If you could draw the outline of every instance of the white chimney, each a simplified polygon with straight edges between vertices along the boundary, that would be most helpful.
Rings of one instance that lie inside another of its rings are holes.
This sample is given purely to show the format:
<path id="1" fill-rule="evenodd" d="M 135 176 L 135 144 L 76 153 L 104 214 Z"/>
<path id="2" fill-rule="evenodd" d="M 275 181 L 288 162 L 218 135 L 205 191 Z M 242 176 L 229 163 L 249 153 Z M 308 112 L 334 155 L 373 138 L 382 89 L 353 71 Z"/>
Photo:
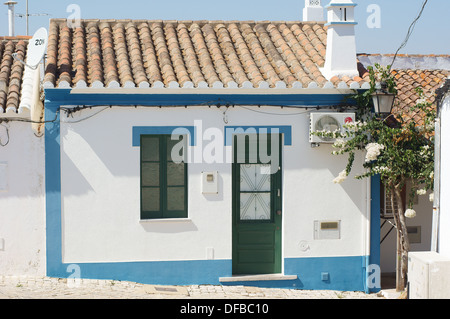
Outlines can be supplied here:
<path id="1" fill-rule="evenodd" d="M 14 1 L 8 1 L 3 4 L 8 5 L 8 9 L 9 27 L 9 36 L 11 37 L 15 36 L 14 23 L 15 16 L 14 11 L 14 6 L 18 3 Z"/>
<path id="2" fill-rule="evenodd" d="M 356 21 L 355 23 L 354 13 L 356 5 L 352 0 L 331 0 L 330 4 L 326 6 L 327 12 L 327 46 L 325 64 L 322 72 L 328 80 L 335 76 L 346 76 L 353 77 L 358 75 L 357 62 L 355 31 Z"/>
<path id="3" fill-rule="evenodd" d="M 324 9 L 322 5 L 321 4 L 321 0 L 305 0 L 305 7 L 303 10 L 303 21 L 324 21 Z"/>

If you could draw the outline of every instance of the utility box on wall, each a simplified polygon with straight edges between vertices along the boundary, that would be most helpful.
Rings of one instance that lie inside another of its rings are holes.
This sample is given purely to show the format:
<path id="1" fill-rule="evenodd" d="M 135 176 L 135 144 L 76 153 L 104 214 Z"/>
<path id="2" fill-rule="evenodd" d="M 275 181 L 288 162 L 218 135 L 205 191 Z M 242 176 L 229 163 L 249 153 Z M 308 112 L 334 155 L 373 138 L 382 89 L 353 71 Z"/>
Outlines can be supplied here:
<path id="1" fill-rule="evenodd" d="M 340 239 L 340 221 L 314 221 L 314 239 Z"/>
<path id="2" fill-rule="evenodd" d="M 218 194 L 218 173 L 217 171 L 213 171 L 211 172 L 202 172 L 202 193 L 205 194 Z"/>
<path id="3" fill-rule="evenodd" d="M 408 256 L 408 270 L 409 292 L 409 299 L 450 299 L 450 258 L 447 258 L 435 252 L 410 252 Z"/>

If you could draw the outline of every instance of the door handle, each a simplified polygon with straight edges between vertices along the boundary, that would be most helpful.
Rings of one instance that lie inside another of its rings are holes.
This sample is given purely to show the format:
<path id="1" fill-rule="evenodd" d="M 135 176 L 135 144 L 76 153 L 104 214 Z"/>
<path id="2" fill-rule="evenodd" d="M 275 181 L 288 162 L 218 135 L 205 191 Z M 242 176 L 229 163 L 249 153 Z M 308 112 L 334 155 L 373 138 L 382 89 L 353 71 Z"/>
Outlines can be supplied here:
<path id="1" fill-rule="evenodd" d="M 282 215 L 282 211 L 281 210 L 277 210 L 276 213 L 279 217 L 280 216 Z"/>

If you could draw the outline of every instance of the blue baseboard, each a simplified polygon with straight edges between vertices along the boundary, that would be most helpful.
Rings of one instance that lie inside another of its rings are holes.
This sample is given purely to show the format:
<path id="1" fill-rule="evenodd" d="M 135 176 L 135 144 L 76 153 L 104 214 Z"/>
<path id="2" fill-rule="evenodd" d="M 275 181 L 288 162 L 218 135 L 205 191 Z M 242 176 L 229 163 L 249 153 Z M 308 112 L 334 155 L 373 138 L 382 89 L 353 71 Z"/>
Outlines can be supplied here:
<path id="1" fill-rule="evenodd" d="M 265 288 L 272 288 L 316 290 L 361 291 L 365 291 L 365 271 L 363 267 L 366 257 L 362 256 L 355 257 L 331 257 L 309 258 L 285 258 L 285 275 L 297 275 L 298 279 L 292 280 L 276 280 L 224 282 L 220 283 L 219 277 L 232 277 L 232 260 L 169 261 L 151 262 L 88 263 L 66 264 L 54 265 L 48 268 L 47 276 L 61 278 L 74 278 L 129 281 L 146 284 L 165 285 L 241 285 Z"/>
<path id="2" fill-rule="evenodd" d="M 50 277 L 63 278 L 72 278 L 127 281 L 136 282 L 144 284 L 165 285 L 219 285 L 219 277 L 226 276 L 231 276 L 231 260 L 208 260 L 204 261 L 172 261 L 150 262 L 128 262 L 106 263 L 80 263 L 55 265 L 52 267 L 48 267 L 47 274 Z"/>
<path id="3" fill-rule="evenodd" d="M 285 275 L 298 275 L 298 281 L 295 288 L 307 290 L 327 290 L 350 291 L 365 291 L 365 277 L 366 277 L 364 265 L 365 256 L 357 256 L 353 257 L 330 257 L 308 258 L 285 258 Z"/>

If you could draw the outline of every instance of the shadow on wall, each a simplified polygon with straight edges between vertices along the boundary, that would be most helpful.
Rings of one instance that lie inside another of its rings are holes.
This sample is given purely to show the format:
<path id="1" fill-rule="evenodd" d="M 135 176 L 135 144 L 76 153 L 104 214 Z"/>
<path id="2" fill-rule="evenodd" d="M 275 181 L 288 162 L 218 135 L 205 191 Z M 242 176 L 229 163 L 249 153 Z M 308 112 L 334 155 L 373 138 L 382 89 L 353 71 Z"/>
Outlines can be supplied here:
<path id="1" fill-rule="evenodd" d="M 0 125 L 0 143 L 5 145 L 0 147 L 0 200 L 3 198 L 10 199 L 14 197 L 26 198 L 35 197 L 42 197 L 44 192 L 44 138 L 35 136 L 34 132 L 30 124 L 25 122 L 10 122 L 4 127 Z"/>

